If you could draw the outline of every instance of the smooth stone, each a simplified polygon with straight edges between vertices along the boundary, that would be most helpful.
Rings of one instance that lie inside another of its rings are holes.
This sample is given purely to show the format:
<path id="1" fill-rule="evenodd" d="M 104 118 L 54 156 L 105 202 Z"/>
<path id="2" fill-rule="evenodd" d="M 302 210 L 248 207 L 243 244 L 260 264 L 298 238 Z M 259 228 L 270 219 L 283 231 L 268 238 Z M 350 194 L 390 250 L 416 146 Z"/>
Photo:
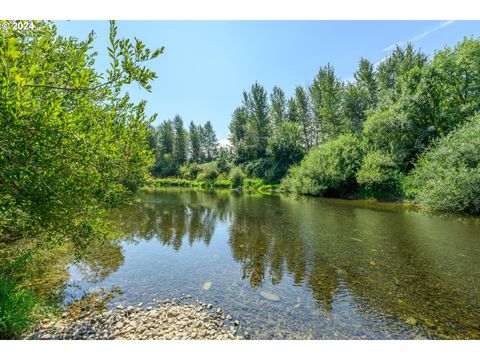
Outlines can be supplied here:
<path id="1" fill-rule="evenodd" d="M 413 317 L 409 317 L 406 319 L 406 323 L 410 325 L 417 325 L 417 320 Z"/>
<path id="2" fill-rule="evenodd" d="M 273 293 L 266 291 L 261 291 L 260 294 L 262 297 L 268 300 L 273 301 L 279 301 L 280 299 L 281 298 L 277 295 Z"/>
<path id="3" fill-rule="evenodd" d="M 208 281 L 209 282 L 205 282 L 202 287 L 202 288 L 204 291 L 208 291 L 211 287 L 212 286 L 212 282 Z"/>

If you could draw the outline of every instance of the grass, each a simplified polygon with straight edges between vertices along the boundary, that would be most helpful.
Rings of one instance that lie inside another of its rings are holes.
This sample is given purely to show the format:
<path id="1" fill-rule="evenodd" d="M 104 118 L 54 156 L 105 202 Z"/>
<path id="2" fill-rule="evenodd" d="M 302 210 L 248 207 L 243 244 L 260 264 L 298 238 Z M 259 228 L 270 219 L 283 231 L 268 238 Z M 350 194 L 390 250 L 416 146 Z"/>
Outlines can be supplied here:
<path id="1" fill-rule="evenodd" d="M 21 289 L 19 282 L 14 278 L 9 276 L 0 277 L 0 339 L 12 339 L 19 338 L 23 332 L 29 328 L 35 321 L 35 311 L 40 302 L 38 298 L 34 293 L 27 289 Z"/>
<path id="2" fill-rule="evenodd" d="M 233 189 L 232 184 L 232 180 L 228 178 L 217 178 L 217 179 L 208 181 L 204 180 L 192 180 L 181 178 L 154 178 L 145 189 L 150 190 L 160 187 L 184 187 L 209 189 Z M 244 178 L 242 187 L 234 190 L 240 189 L 247 191 L 271 192 L 273 191 L 277 192 L 281 190 L 279 185 L 267 184 L 261 179 L 253 178 Z"/>

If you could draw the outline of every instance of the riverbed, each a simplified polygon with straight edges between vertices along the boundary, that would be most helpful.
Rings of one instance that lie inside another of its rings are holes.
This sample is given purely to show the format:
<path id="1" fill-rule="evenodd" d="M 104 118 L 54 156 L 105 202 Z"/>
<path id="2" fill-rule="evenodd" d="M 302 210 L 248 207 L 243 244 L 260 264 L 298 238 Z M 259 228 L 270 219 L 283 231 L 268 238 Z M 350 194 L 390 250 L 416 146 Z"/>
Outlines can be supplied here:
<path id="1" fill-rule="evenodd" d="M 480 339 L 480 223 L 477 218 L 432 215 L 414 211 L 400 205 L 282 195 L 238 194 L 227 191 L 213 192 L 170 188 L 142 194 L 140 200 L 127 208 L 113 212 L 111 217 L 120 235 L 114 240 L 97 247 L 88 260 L 78 259 L 69 263 L 64 302 L 69 302 L 87 292 L 118 287 L 123 292 L 109 305 L 113 308 L 119 305 L 127 306 L 156 299 L 188 297 L 223 309 L 237 319 L 254 339 Z"/>

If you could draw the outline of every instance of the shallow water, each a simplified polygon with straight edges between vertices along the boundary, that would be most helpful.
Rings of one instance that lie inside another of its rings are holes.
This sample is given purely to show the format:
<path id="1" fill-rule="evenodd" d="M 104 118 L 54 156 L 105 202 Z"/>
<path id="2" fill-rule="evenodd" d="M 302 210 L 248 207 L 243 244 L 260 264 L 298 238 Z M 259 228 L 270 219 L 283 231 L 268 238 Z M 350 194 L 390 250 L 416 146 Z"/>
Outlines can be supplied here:
<path id="1" fill-rule="evenodd" d="M 275 195 L 232 194 L 228 192 L 211 193 L 179 189 L 167 189 L 142 195 L 141 201 L 112 215 L 118 230 L 124 234 L 118 240 L 98 246 L 88 261 L 77 261 L 69 267 L 70 278 L 67 289 L 70 296 L 78 296 L 84 291 L 117 286 L 124 292 L 116 301 L 125 304 L 150 301 L 154 298 L 172 298 L 187 294 L 218 307 L 239 318 L 244 330 L 249 331 L 255 339 L 359 339 L 480 338 L 480 225 L 479 220 L 432 216 L 411 211 L 398 205 Z"/>

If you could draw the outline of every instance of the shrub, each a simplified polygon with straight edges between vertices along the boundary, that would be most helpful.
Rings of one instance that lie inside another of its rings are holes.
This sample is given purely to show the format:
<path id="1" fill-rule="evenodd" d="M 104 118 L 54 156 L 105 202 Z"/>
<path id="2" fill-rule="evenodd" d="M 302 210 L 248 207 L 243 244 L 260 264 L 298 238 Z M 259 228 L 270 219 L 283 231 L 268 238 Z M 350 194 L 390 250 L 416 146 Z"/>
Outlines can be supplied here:
<path id="1" fill-rule="evenodd" d="M 282 186 L 287 190 L 303 194 L 308 194 L 320 196 L 331 193 L 334 194 L 344 194 L 352 191 L 356 184 L 355 175 L 362 161 L 362 152 L 360 140 L 351 134 L 346 134 L 326 143 L 320 147 L 310 150 L 300 164 L 290 169 L 288 175 L 282 182 Z"/>
<path id="2" fill-rule="evenodd" d="M 33 316 L 34 309 L 38 301 L 36 296 L 30 291 L 25 289 L 21 289 L 15 279 L 10 277 L 2 277 L 0 280 L 0 339 L 6 339 L 17 338 L 34 323 Z"/>
<path id="3" fill-rule="evenodd" d="M 246 175 L 244 173 L 240 167 L 235 167 L 231 169 L 229 176 L 232 183 L 232 188 L 241 188 L 243 185 L 244 180 Z"/>
<path id="4" fill-rule="evenodd" d="M 215 180 L 213 186 L 219 188 L 230 188 L 232 185 L 232 183 L 230 179 L 226 179 L 224 178 L 220 179 L 220 178 Z"/>
<path id="5" fill-rule="evenodd" d="M 480 118 L 478 114 L 472 121 L 446 136 L 438 140 L 432 148 L 420 157 L 408 183 L 410 187 L 410 192 L 418 203 L 433 210 L 473 214 L 480 215 Z"/>
<path id="6" fill-rule="evenodd" d="M 186 164 L 182 166 L 181 166 L 179 170 L 180 176 L 186 179 L 192 180 L 196 179 L 201 170 L 201 166 L 197 163 L 189 163 L 191 164 Z"/>
<path id="7" fill-rule="evenodd" d="M 359 170 L 356 175 L 356 179 L 358 183 L 367 194 L 379 198 L 393 198 L 401 195 L 401 191 L 400 180 L 401 174 L 394 159 L 390 154 L 379 151 L 374 151 L 367 153 Z"/>
<path id="8" fill-rule="evenodd" d="M 197 180 L 204 181 L 211 181 L 215 180 L 218 176 L 219 175 L 217 163 L 215 161 L 203 164 L 200 165 L 200 171 L 198 175 L 197 176 Z"/>
<path id="9" fill-rule="evenodd" d="M 34 323 L 36 319 L 35 312 L 35 308 L 40 304 L 40 300 L 32 291 L 21 288 L 22 276 L 24 268 L 31 255 L 26 254 L 12 262 L 8 262 L 0 263 L 0 339 L 8 339 L 17 338 Z"/>
<path id="10" fill-rule="evenodd" d="M 273 159 L 269 158 L 262 158 L 254 160 L 247 162 L 244 167 L 246 173 L 249 178 L 263 178 L 267 177 L 271 169 L 274 164 Z"/>
<path id="11" fill-rule="evenodd" d="M 262 179 L 256 178 L 245 178 L 243 184 L 243 188 L 245 189 L 252 190 L 256 190 L 262 186 L 263 184 L 264 186 L 264 182 Z"/>

